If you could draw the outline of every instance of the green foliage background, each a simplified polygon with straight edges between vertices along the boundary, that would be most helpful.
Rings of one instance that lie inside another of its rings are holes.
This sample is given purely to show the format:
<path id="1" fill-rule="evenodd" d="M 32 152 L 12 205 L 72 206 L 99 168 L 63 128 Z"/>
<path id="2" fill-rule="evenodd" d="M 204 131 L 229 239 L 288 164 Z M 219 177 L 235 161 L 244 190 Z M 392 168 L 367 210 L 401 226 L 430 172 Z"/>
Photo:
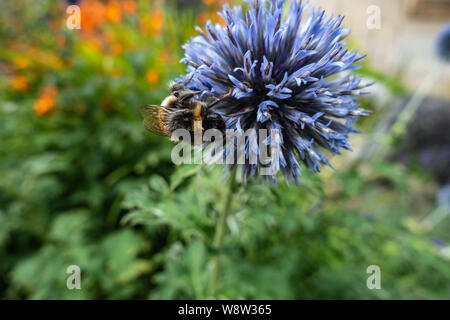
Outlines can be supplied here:
<path id="1" fill-rule="evenodd" d="M 450 268 L 441 246 L 434 245 L 432 239 L 448 242 L 448 219 L 435 228 L 424 226 L 421 219 L 434 209 L 434 183 L 423 169 L 405 168 L 380 160 L 360 162 L 349 160 L 348 154 L 332 161 L 339 170 L 312 175 L 305 170 L 299 187 L 283 184 L 277 187 L 254 181 L 245 187 L 238 185 L 227 227 L 216 293 L 210 290 L 212 263 L 218 254 L 211 246 L 218 212 L 223 208 L 227 184 L 221 167 L 189 166 L 176 167 L 170 162 L 171 143 L 166 139 L 145 133 L 138 110 L 140 106 L 161 101 L 167 93 L 167 82 L 185 70 L 178 62 L 182 54 L 180 46 L 192 33 L 193 25 L 203 18 L 197 11 L 210 16 L 214 8 L 201 7 L 177 9 L 173 3 L 138 1 L 136 11 L 121 15 L 120 22 L 104 19 L 93 35 L 64 28 L 65 7 L 52 1 L 29 2 L 16 0 L 14 7 L 2 2 L 0 9 L 0 297 L 5 299 L 190 299 L 213 298 L 236 299 L 445 299 L 450 297 Z M 163 10 L 163 26 L 159 34 L 147 34 L 140 29 L 140 19 L 156 8 Z M 49 86 L 58 88 L 51 111 L 41 115 L 32 110 L 42 91 Z M 67 267 L 76 264 L 82 269 L 82 290 L 66 289 Z M 382 272 L 382 290 L 369 290 L 366 286 L 368 265 L 379 265 Z M 361 124 L 368 132 L 380 114 Z M 157 83 L 149 83 L 148 69 L 158 73 Z M 16 76 L 27 83 L 25 88 L 12 84 Z M 118 42 L 122 49 L 119 53 L 110 48 Z M 168 51 L 170 60 L 160 60 Z"/>

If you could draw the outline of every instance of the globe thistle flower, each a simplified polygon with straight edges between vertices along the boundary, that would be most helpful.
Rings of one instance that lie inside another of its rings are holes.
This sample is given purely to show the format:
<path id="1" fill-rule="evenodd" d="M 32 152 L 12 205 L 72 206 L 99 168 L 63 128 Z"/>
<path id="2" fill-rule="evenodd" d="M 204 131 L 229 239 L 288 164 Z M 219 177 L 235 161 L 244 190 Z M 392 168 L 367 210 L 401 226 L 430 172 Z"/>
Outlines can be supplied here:
<path id="1" fill-rule="evenodd" d="M 356 97 L 365 93 L 361 90 L 366 87 L 351 71 L 358 68 L 354 63 L 361 61 L 365 56 L 348 49 L 344 39 L 351 31 L 342 26 L 343 16 L 327 16 L 325 12 L 313 7 L 305 18 L 301 19 L 308 5 L 294 0 L 289 7 L 281 0 L 247 0 L 249 7 L 246 11 L 240 5 L 232 9 L 225 5 L 219 14 L 225 21 L 225 26 L 208 21 L 204 29 L 196 28 L 200 35 L 193 38 L 184 46 L 185 56 L 182 62 L 188 63 L 188 74 L 178 79 L 179 83 L 190 79 L 186 87 L 191 90 L 200 90 L 199 99 L 218 99 L 212 108 L 226 120 L 227 129 L 233 129 L 241 132 L 254 128 L 258 133 L 262 129 L 272 130 L 265 141 L 261 142 L 247 137 L 243 146 L 246 162 L 243 166 L 244 181 L 251 176 L 258 176 L 263 166 L 259 163 L 255 164 L 248 163 L 251 150 L 259 155 L 263 143 L 269 145 L 269 152 L 276 163 L 271 165 L 276 169 L 268 177 L 274 180 L 278 170 L 282 171 L 287 181 L 297 180 L 300 175 L 300 161 L 313 171 L 320 171 L 321 165 L 330 165 L 324 150 L 339 155 L 342 149 L 350 149 L 348 138 L 349 134 L 357 131 L 352 126 L 359 116 L 367 116 L 369 112 L 360 108 L 356 101 Z M 228 141 L 224 153 L 236 152 L 239 147 Z M 277 156 L 273 158 L 273 150 L 281 150 Z"/>

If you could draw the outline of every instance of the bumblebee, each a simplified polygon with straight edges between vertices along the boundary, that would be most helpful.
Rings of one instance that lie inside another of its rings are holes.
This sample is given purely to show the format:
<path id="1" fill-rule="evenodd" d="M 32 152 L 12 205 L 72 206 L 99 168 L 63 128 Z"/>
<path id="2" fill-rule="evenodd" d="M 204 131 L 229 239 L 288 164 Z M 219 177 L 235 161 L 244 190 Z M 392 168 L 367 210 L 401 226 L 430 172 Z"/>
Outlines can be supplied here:
<path id="1" fill-rule="evenodd" d="M 225 95 L 220 99 L 210 102 L 200 101 L 194 97 L 202 92 L 201 91 L 185 90 L 184 84 L 175 84 L 171 86 L 171 94 L 162 101 L 161 105 L 146 105 L 140 109 L 142 115 L 144 119 L 143 124 L 146 129 L 152 133 L 164 136 L 171 137 L 173 132 L 178 129 L 184 129 L 190 132 L 193 141 L 194 134 L 200 134 L 203 138 L 203 131 L 210 129 L 217 129 L 223 133 L 225 130 L 225 122 L 221 116 L 213 111 L 213 106 L 220 100 L 227 98 L 230 95 Z"/>

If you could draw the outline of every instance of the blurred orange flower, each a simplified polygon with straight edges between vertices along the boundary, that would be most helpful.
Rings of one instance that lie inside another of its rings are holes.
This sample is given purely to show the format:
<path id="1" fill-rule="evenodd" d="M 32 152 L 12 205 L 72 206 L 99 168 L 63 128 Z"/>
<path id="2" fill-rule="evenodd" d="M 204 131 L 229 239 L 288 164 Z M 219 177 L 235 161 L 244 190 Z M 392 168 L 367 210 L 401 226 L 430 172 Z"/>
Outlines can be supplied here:
<path id="1" fill-rule="evenodd" d="M 27 79 L 23 76 L 17 75 L 18 76 L 13 76 L 11 80 L 11 86 L 14 90 L 19 91 L 24 91 L 27 89 L 28 89 L 29 84 Z"/>
<path id="2" fill-rule="evenodd" d="M 153 29 L 155 33 L 155 34 L 159 34 L 161 31 L 163 26 L 164 20 L 163 12 L 162 9 L 158 8 L 153 10 L 151 16 L 153 24 Z"/>
<path id="3" fill-rule="evenodd" d="M 136 2 L 133 0 L 124 0 L 122 4 L 123 6 L 124 11 L 127 13 L 135 13 L 137 8 Z"/>
<path id="4" fill-rule="evenodd" d="M 86 0 L 81 2 L 80 7 L 82 13 L 81 16 L 81 26 L 83 31 L 92 31 L 100 24 L 106 19 L 105 11 L 105 5 L 101 2 L 97 0 Z"/>
<path id="5" fill-rule="evenodd" d="M 54 103 L 55 97 L 57 93 L 57 89 L 55 86 L 51 85 L 46 87 L 41 91 L 41 92 L 39 96 L 34 105 L 33 109 L 36 114 L 40 116 L 47 114 L 54 108 Z"/>
<path id="6" fill-rule="evenodd" d="M 216 0 L 203 0 L 203 3 L 208 6 L 212 6 L 216 4 Z"/>
<path id="7" fill-rule="evenodd" d="M 153 9 L 150 15 L 144 15 L 140 20 L 140 29 L 143 34 L 146 34 L 154 36 L 159 36 L 161 33 L 164 22 L 164 17 L 162 9 L 158 8 L 154 8 L 156 9 Z"/>
<path id="8" fill-rule="evenodd" d="M 149 84 L 154 85 L 158 84 L 159 82 L 159 74 L 156 70 L 152 69 L 150 69 L 146 74 L 146 80 Z"/>
<path id="9" fill-rule="evenodd" d="M 106 16 L 109 21 L 117 23 L 121 21 L 122 17 L 121 7 L 120 6 L 118 1 L 116 0 L 109 0 L 107 4 L 106 11 Z"/>

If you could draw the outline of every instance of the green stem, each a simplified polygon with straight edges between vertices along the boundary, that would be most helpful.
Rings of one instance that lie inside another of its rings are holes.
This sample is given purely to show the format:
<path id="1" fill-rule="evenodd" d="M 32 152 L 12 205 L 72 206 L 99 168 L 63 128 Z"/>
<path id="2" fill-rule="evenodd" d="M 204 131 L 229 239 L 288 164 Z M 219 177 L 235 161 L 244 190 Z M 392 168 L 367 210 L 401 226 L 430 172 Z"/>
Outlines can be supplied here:
<path id="1" fill-rule="evenodd" d="M 213 241 L 213 246 L 217 251 L 217 256 L 213 263 L 213 267 L 211 276 L 210 281 L 210 296 L 214 297 L 216 293 L 216 288 L 217 282 L 220 266 L 220 255 L 221 257 L 226 225 L 226 221 L 229 214 L 231 210 L 233 198 L 235 191 L 235 185 L 236 171 L 237 165 L 231 170 L 230 176 L 225 203 L 223 209 L 220 213 L 216 226 L 215 233 Z"/>
<path id="2" fill-rule="evenodd" d="M 377 158 L 382 159 L 384 158 L 389 148 L 393 146 L 398 139 L 405 133 L 409 124 L 426 97 L 440 77 L 443 67 L 440 63 L 435 63 L 416 92 L 414 94 L 399 115 L 396 122 L 392 127 L 391 130 L 384 139 L 380 149 L 377 153 Z"/>
<path id="3" fill-rule="evenodd" d="M 420 106 L 439 78 L 443 69 L 442 65 L 436 62 L 435 64 L 419 88 L 415 93 L 403 110 L 399 115 L 397 121 L 394 125 L 392 129 L 391 139 L 397 138 L 403 134 L 406 130 L 406 128 L 409 123 L 414 116 Z"/>
<path id="4" fill-rule="evenodd" d="M 426 97 L 429 93 L 439 78 L 444 69 L 443 64 L 436 62 L 423 81 L 420 86 L 415 92 L 398 116 L 396 121 L 389 132 L 385 133 L 383 129 L 377 131 L 372 134 L 372 141 L 368 141 L 361 154 L 360 160 L 375 159 L 376 162 L 384 159 L 389 150 L 406 131 L 407 127 Z"/>

